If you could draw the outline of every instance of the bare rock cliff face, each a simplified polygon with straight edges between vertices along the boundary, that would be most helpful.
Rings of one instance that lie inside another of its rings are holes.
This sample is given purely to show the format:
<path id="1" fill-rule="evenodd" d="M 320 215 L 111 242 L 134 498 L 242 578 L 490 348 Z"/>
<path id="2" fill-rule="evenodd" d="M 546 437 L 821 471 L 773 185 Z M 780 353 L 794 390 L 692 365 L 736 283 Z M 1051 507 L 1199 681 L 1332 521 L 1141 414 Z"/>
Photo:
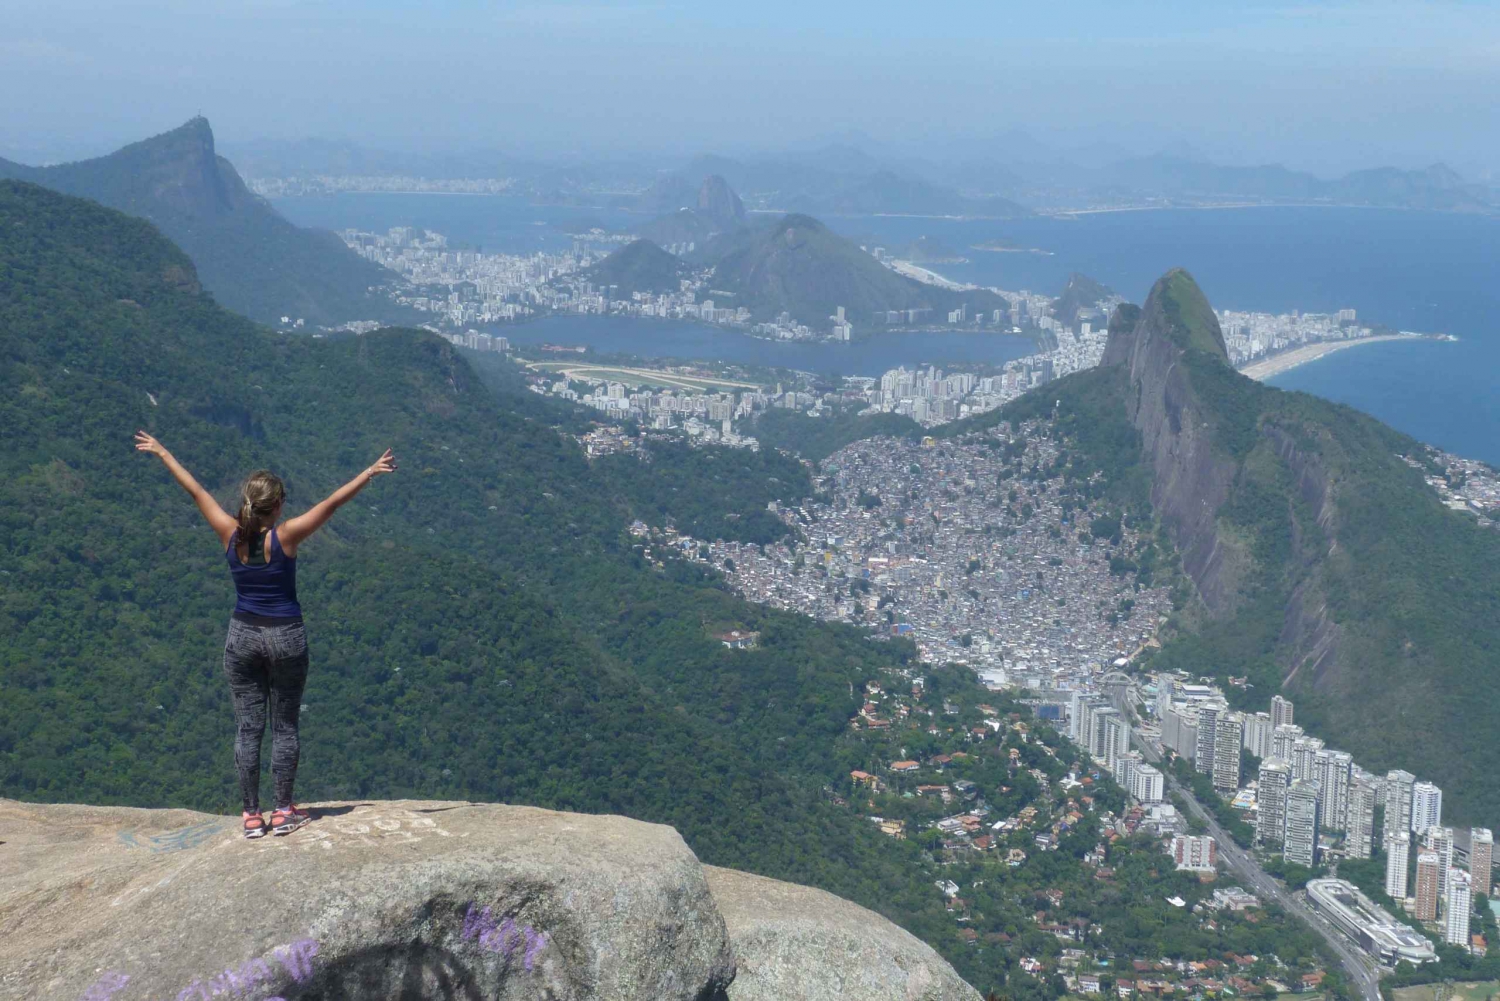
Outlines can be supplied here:
<path id="1" fill-rule="evenodd" d="M 1241 545 L 1222 536 L 1217 527 L 1217 512 L 1229 495 L 1238 463 L 1215 448 L 1206 415 L 1182 364 L 1185 338 L 1174 333 L 1174 312 L 1181 314 L 1182 305 L 1175 298 L 1201 294 L 1185 272 L 1173 271 L 1156 284 L 1143 307 L 1119 306 L 1109 325 L 1109 337 L 1103 363 L 1127 366 L 1132 389 L 1127 398 L 1128 416 L 1142 434 L 1145 455 L 1153 470 L 1152 503 L 1181 555 L 1184 570 L 1192 577 L 1209 611 L 1217 616 L 1233 609 L 1248 558 Z M 1222 335 L 1211 311 L 1207 312 L 1220 353 L 1224 352 Z"/>
<path id="2" fill-rule="evenodd" d="M 773 953 L 800 972 L 810 997 L 973 999 L 974 992 L 923 993 L 928 983 L 963 984 L 934 953 L 897 973 L 926 947 L 871 913 L 860 911 L 867 935 L 864 951 L 823 951 L 847 934 L 836 915 L 823 937 L 803 927 L 796 937 L 763 927 L 742 946 L 726 923 L 706 871 L 672 828 L 614 817 L 576 815 L 522 807 L 419 801 L 334 804 L 313 808 L 314 823 L 288 837 L 246 841 L 237 820 L 186 811 L 24 804 L 0 799 L 0 999 L 85 998 L 89 1001 L 363 999 L 530 999 L 624 1001 L 721 1001 L 769 996 L 735 988 L 735 955 Z M 753 912 L 757 893 L 774 900 L 818 892 L 726 873 L 729 914 Z M 859 979 L 854 963 L 873 963 L 884 975 Z"/>
<path id="3" fill-rule="evenodd" d="M 1174 269 L 1156 283 L 1143 307 L 1120 306 L 1111 320 L 1104 364 L 1124 366 L 1129 374 L 1128 417 L 1142 434 L 1144 455 L 1153 470 L 1152 500 L 1211 616 L 1226 617 L 1237 612 L 1255 566 L 1248 540 L 1221 519 L 1221 508 L 1231 499 L 1246 474 L 1242 459 L 1231 454 L 1218 426 L 1224 417 L 1217 400 L 1205 396 L 1216 380 L 1193 378 L 1190 359 L 1199 366 L 1229 363 L 1217 319 L 1200 289 L 1185 271 Z M 1337 515 L 1330 475 L 1320 456 L 1298 447 L 1296 437 L 1270 419 L 1261 419 L 1253 430 L 1253 451 L 1288 473 L 1292 490 L 1283 499 L 1293 532 L 1288 565 L 1268 569 L 1288 580 L 1290 589 L 1278 642 L 1287 684 L 1306 669 L 1315 685 L 1325 685 L 1337 672 L 1340 629 L 1331 618 L 1321 583 L 1323 562 L 1336 549 Z M 1292 511 L 1298 502 L 1311 513 L 1316 525 L 1300 525 Z"/>

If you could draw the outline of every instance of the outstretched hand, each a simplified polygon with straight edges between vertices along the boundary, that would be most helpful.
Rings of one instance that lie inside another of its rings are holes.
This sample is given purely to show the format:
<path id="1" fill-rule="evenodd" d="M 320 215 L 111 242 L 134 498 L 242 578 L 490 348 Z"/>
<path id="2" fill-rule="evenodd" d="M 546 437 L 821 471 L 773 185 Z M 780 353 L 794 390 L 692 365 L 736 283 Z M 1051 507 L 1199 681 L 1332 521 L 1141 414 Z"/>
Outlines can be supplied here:
<path id="1" fill-rule="evenodd" d="M 138 451 L 149 453 L 165 459 L 170 454 L 160 442 L 151 435 L 142 430 L 138 430 L 135 435 L 135 446 Z"/>
<path id="2" fill-rule="evenodd" d="M 376 462 L 365 470 L 367 478 L 372 479 L 379 475 L 395 471 L 397 467 L 392 450 L 388 448 Z"/>

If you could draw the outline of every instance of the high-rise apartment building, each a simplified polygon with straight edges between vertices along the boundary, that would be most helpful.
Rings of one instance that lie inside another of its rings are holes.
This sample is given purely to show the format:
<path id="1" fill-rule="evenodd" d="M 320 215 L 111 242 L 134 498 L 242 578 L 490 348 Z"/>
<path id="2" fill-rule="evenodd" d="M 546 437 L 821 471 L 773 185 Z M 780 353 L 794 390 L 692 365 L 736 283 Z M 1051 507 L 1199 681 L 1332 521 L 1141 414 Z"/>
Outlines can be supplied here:
<path id="1" fill-rule="evenodd" d="M 1416 882 L 1415 907 L 1412 913 L 1414 918 L 1420 921 L 1431 921 L 1436 919 L 1441 880 L 1440 872 L 1441 858 L 1437 852 L 1427 848 L 1421 848 L 1418 853 L 1416 869 Z"/>
<path id="2" fill-rule="evenodd" d="M 1436 852 L 1439 857 L 1438 873 L 1439 877 L 1438 892 L 1441 900 L 1446 894 L 1448 872 L 1453 867 L 1455 843 L 1453 829 L 1439 826 L 1428 827 L 1422 839 L 1424 847 Z"/>
<path id="3" fill-rule="evenodd" d="M 1084 745 L 1094 756 L 1101 759 L 1105 758 L 1106 734 L 1106 721 L 1112 716 L 1118 715 L 1118 711 L 1109 705 L 1102 698 L 1094 700 L 1088 708 L 1086 717 L 1089 729 L 1085 736 Z"/>
<path id="4" fill-rule="evenodd" d="M 1132 789 L 1132 779 L 1135 769 L 1144 762 L 1140 751 L 1128 751 L 1117 756 L 1110 770 L 1117 783 L 1128 792 Z"/>
<path id="5" fill-rule="evenodd" d="M 1318 806 L 1319 792 L 1315 781 L 1307 779 L 1297 779 L 1292 782 L 1286 794 L 1286 816 L 1284 845 L 1282 854 L 1286 862 L 1312 868 L 1317 859 L 1318 829 Z"/>
<path id="6" fill-rule="evenodd" d="M 1385 891 L 1388 896 L 1399 902 L 1407 899 L 1409 887 L 1410 843 L 1410 833 L 1404 830 L 1394 831 L 1388 830 L 1384 845 L 1386 854 L 1386 868 Z"/>
<path id="7" fill-rule="evenodd" d="M 1324 741 L 1320 738 L 1305 736 L 1292 740 L 1291 759 L 1294 778 L 1317 780 L 1317 753 L 1324 748 Z"/>
<path id="8" fill-rule="evenodd" d="M 1358 777 L 1351 781 L 1345 825 L 1345 847 L 1347 855 L 1352 858 L 1370 858 L 1373 851 L 1374 813 L 1377 796 L 1376 786 L 1364 777 Z"/>
<path id="9" fill-rule="evenodd" d="M 1384 822 L 1387 831 L 1413 831 L 1411 824 L 1411 799 L 1415 776 L 1403 770 L 1391 770 L 1386 775 L 1386 796 Z"/>
<path id="10" fill-rule="evenodd" d="M 1304 736 L 1302 728 L 1293 724 L 1273 728 L 1272 745 L 1272 755 L 1290 763 L 1293 751 L 1293 743 Z"/>
<path id="11" fill-rule="evenodd" d="M 1412 800 L 1410 822 L 1412 830 L 1420 835 L 1430 828 L 1441 824 L 1442 793 L 1439 787 L 1430 782 L 1422 781 L 1413 783 L 1411 790 Z"/>
<path id="12" fill-rule="evenodd" d="M 1132 777 L 1131 794 L 1140 802 L 1146 804 L 1161 802 L 1165 798 L 1164 775 L 1152 765 L 1143 763 L 1134 767 Z"/>
<path id="13" fill-rule="evenodd" d="M 1160 672 L 1157 676 L 1156 682 L 1157 686 L 1156 697 L 1157 716 L 1159 720 L 1164 720 L 1167 714 L 1171 710 L 1175 693 L 1176 684 L 1179 679 L 1178 675 L 1172 672 Z"/>
<path id="14" fill-rule="evenodd" d="M 1130 728 L 1128 720 L 1115 709 L 1112 715 L 1106 716 L 1104 727 L 1104 761 L 1113 772 L 1116 762 L 1129 751 Z"/>
<path id="15" fill-rule="evenodd" d="M 1216 789 L 1232 791 L 1239 789 L 1241 774 L 1240 768 L 1242 747 L 1243 717 L 1237 713 L 1223 713 L 1216 722 L 1215 729 L 1214 758 L 1212 773 L 1213 784 Z"/>
<path id="16" fill-rule="evenodd" d="M 1291 779 L 1290 765 L 1281 758 L 1272 757 L 1263 760 L 1259 770 L 1256 836 L 1259 843 L 1275 846 L 1283 845 L 1285 838 L 1286 816 L 1286 798 Z"/>
<path id="17" fill-rule="evenodd" d="M 1319 782 L 1322 799 L 1320 809 L 1322 827 L 1329 830 L 1346 831 L 1350 781 L 1352 774 L 1352 756 L 1346 752 L 1324 748 L 1314 753 L 1314 777 Z"/>
<path id="18" fill-rule="evenodd" d="M 1294 704 L 1280 695 L 1273 695 L 1271 701 L 1271 709 L 1270 714 L 1272 721 L 1273 728 L 1294 723 Z"/>
<path id="19" fill-rule="evenodd" d="M 1273 728 L 1270 716 L 1265 712 L 1244 715 L 1244 748 L 1257 758 L 1264 760 L 1272 755 L 1272 744 Z"/>
<path id="20" fill-rule="evenodd" d="M 1224 702 L 1206 701 L 1197 705 L 1197 745 L 1195 757 L 1195 768 L 1200 773 L 1212 775 L 1214 770 L 1217 727 L 1218 719 L 1227 712 L 1227 706 Z"/>
<path id="21" fill-rule="evenodd" d="M 1472 891 L 1470 874 L 1460 869 L 1452 868 L 1447 875 L 1447 888 L 1444 897 L 1444 940 L 1449 944 L 1462 947 L 1467 950 L 1471 947 L 1470 930 L 1470 921 L 1472 909 Z"/>
<path id="22" fill-rule="evenodd" d="M 1493 836 L 1489 828 L 1472 828 L 1470 836 L 1469 869 L 1471 876 L 1472 891 L 1489 897 L 1492 884 L 1492 868 Z"/>

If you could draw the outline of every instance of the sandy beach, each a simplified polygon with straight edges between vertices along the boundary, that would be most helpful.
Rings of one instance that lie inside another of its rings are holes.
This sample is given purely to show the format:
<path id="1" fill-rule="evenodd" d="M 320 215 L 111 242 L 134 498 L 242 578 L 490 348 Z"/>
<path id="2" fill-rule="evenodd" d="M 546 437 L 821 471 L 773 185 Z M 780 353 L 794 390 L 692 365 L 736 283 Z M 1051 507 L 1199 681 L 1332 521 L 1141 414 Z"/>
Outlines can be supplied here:
<path id="1" fill-rule="evenodd" d="M 1319 342 L 1256 361 L 1240 369 L 1240 373 L 1258 381 L 1263 381 L 1292 369 L 1330 354 L 1352 347 L 1386 341 L 1414 339 L 1412 335 L 1397 334 L 1376 336 L 1337 341 Z"/>

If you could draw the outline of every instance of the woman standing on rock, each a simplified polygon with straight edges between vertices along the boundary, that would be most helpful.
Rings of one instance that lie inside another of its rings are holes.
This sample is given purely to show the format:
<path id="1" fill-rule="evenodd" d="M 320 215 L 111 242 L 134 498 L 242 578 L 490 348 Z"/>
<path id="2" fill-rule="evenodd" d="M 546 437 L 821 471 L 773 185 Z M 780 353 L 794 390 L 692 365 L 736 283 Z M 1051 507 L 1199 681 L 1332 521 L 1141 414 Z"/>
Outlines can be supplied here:
<path id="1" fill-rule="evenodd" d="M 397 468 L 389 448 L 373 465 L 306 512 L 279 525 L 286 493 L 282 480 L 267 470 L 254 471 L 244 484 L 238 518 L 229 516 L 195 479 L 153 436 L 139 430 L 134 438 L 137 450 L 157 455 L 194 502 L 220 539 L 238 595 L 225 642 L 224 668 L 232 694 L 237 727 L 235 758 L 242 793 L 244 837 L 289 834 L 307 823 L 310 815 L 294 805 L 293 789 L 300 752 L 298 722 L 309 660 L 301 609 L 296 592 L 297 547 L 319 529 L 372 479 Z M 272 720 L 272 768 L 276 790 L 276 806 L 268 824 L 259 807 L 260 754 L 269 704 Z"/>

